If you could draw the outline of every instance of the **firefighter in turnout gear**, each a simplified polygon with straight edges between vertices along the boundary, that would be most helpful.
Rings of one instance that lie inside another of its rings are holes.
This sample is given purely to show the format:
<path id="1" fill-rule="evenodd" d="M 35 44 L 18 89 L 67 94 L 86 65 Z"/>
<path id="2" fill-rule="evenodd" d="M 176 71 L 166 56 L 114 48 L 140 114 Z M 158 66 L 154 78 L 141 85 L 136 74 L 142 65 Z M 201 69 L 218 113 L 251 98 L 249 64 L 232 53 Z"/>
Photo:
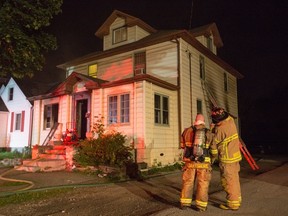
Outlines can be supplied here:
<path id="1" fill-rule="evenodd" d="M 181 209 L 184 209 L 191 206 L 192 202 L 194 183 L 196 187 L 195 206 L 197 211 L 204 211 L 207 209 L 208 199 L 208 191 L 212 173 L 211 162 L 209 155 L 209 151 L 211 138 L 211 133 L 205 126 L 204 116 L 201 114 L 197 114 L 194 124 L 190 127 L 185 129 L 184 130 L 181 136 L 181 146 L 184 150 L 183 161 L 185 162 L 185 166 L 183 168 L 181 198 L 180 196 Z"/>
<path id="2" fill-rule="evenodd" d="M 213 140 L 212 141 L 211 150 L 212 158 L 218 157 L 219 165 L 220 169 L 221 183 L 223 188 L 227 195 L 226 198 L 226 204 L 222 204 L 218 207 L 225 210 L 238 210 L 241 204 L 241 191 L 239 177 L 240 166 L 239 162 L 240 162 L 242 158 L 239 145 L 239 139 L 237 129 L 233 118 L 222 108 L 214 108 L 211 115 L 213 124 L 215 124 Z"/>

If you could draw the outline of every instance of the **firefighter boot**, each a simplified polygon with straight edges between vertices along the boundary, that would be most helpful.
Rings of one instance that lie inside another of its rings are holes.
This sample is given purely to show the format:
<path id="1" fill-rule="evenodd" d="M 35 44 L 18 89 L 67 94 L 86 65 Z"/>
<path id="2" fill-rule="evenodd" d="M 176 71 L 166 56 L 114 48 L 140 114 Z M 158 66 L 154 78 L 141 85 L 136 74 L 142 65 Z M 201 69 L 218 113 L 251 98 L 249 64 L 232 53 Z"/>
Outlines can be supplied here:
<path id="1" fill-rule="evenodd" d="M 223 204 L 219 204 L 221 205 L 219 207 L 224 210 L 231 210 L 236 211 L 240 208 L 238 206 L 234 206 L 234 207 Z"/>

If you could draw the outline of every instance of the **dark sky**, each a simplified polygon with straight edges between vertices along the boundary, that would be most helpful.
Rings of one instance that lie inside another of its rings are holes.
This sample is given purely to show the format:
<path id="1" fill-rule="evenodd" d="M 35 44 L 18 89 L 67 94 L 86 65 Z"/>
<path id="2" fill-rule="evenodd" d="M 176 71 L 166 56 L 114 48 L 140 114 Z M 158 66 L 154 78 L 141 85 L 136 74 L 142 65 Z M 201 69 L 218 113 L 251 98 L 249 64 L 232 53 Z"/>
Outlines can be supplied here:
<path id="1" fill-rule="evenodd" d="M 244 75 L 244 79 L 239 80 L 238 84 L 239 98 L 239 109 L 243 134 L 252 142 L 261 142 L 275 139 L 275 133 L 269 131 L 271 126 L 280 128 L 281 133 L 276 131 L 278 141 L 284 139 L 284 135 L 279 135 L 286 131 L 285 123 L 288 119 L 286 112 L 288 108 L 287 82 L 288 44 L 288 1 L 283 0 L 193 0 L 193 9 L 191 0 L 82 0 L 64 0 L 61 14 L 55 17 L 48 30 L 58 38 L 59 49 L 47 55 L 47 63 L 44 70 L 46 75 L 44 79 L 48 82 L 53 82 L 64 78 L 64 72 L 56 69 L 57 65 L 92 52 L 102 50 L 102 41 L 93 34 L 115 9 L 119 10 L 141 19 L 156 29 L 187 29 L 215 22 L 219 30 L 224 46 L 218 50 L 218 55 L 224 60 Z"/>

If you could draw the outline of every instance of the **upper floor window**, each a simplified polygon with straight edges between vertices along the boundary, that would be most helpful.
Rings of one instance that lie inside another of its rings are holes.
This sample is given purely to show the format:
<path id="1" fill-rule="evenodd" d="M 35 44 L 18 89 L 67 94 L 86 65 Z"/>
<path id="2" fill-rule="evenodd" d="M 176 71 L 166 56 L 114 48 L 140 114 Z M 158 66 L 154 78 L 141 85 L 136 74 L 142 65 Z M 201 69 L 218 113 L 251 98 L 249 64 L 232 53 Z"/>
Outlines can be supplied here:
<path id="1" fill-rule="evenodd" d="M 96 64 L 91 64 L 93 65 L 89 65 L 88 68 L 88 75 L 92 77 L 97 78 L 98 65 Z"/>
<path id="2" fill-rule="evenodd" d="M 202 108 L 202 100 L 197 99 L 196 103 L 197 105 L 197 113 L 203 114 L 201 113 L 203 113 Z"/>
<path id="3" fill-rule="evenodd" d="M 51 129 L 53 127 L 54 123 L 58 122 L 58 114 L 59 104 L 49 104 L 44 106 L 44 130 L 47 129 Z"/>
<path id="4" fill-rule="evenodd" d="M 114 44 L 119 43 L 123 41 L 126 41 L 127 39 L 127 27 L 119 27 L 121 28 L 114 29 L 113 32 L 113 42 Z"/>
<path id="5" fill-rule="evenodd" d="M 108 96 L 108 122 L 109 124 L 118 123 L 129 123 L 130 119 L 130 95 L 128 94 L 124 94 L 120 95 Z"/>
<path id="6" fill-rule="evenodd" d="M 154 97 L 154 120 L 155 124 L 169 125 L 169 98 L 166 96 L 155 94 Z"/>
<path id="7" fill-rule="evenodd" d="M 146 52 L 138 52 L 140 53 L 135 53 L 134 56 L 134 73 L 135 75 L 142 74 L 146 73 Z"/>
<path id="8" fill-rule="evenodd" d="M 227 92 L 228 92 L 228 77 L 227 73 L 224 72 L 224 91 Z"/>
<path id="9" fill-rule="evenodd" d="M 213 51 L 213 49 L 212 38 L 210 37 L 206 37 L 207 48 L 211 51 Z"/>
<path id="10" fill-rule="evenodd" d="M 14 94 L 14 88 L 12 87 L 13 88 L 9 88 L 8 95 L 8 100 L 11 101 L 13 100 Z"/>
<path id="11" fill-rule="evenodd" d="M 199 64 L 200 78 L 203 80 L 205 80 L 205 63 L 204 58 L 205 57 L 201 56 L 199 58 Z"/>

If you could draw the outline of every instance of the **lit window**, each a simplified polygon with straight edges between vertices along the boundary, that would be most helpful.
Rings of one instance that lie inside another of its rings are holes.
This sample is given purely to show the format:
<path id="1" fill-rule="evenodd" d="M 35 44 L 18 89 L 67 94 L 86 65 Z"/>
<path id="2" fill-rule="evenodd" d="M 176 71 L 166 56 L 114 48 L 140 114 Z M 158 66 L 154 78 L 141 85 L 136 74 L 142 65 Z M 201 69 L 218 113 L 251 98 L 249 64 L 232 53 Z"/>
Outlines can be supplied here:
<path id="1" fill-rule="evenodd" d="M 88 75 L 92 77 L 96 78 L 97 76 L 98 67 L 97 64 L 92 64 L 94 65 L 89 65 L 88 68 Z"/>
<path id="2" fill-rule="evenodd" d="M 125 27 L 120 27 L 122 28 L 114 29 L 113 32 L 113 43 L 115 44 L 120 42 L 128 40 L 127 39 L 127 28 Z"/>
<path id="3" fill-rule="evenodd" d="M 17 113 L 15 117 L 15 130 L 20 130 L 21 128 L 21 113 Z"/>
<path id="4" fill-rule="evenodd" d="M 205 66 L 204 57 L 202 56 L 200 56 L 199 61 L 199 66 L 200 74 L 200 78 L 203 80 L 205 80 Z"/>
<path id="5" fill-rule="evenodd" d="M 13 100 L 14 92 L 14 88 L 12 87 L 13 88 L 9 88 L 9 93 L 8 91 L 9 96 L 8 94 L 8 100 L 11 101 Z"/>
<path id="6" fill-rule="evenodd" d="M 108 101 L 108 122 L 109 124 L 118 123 L 129 123 L 130 119 L 130 95 L 128 94 L 124 94 L 119 96 L 118 95 L 114 96 L 109 96 Z M 120 106 L 120 110 L 119 108 Z"/>
<path id="7" fill-rule="evenodd" d="M 57 104 L 48 104 L 50 105 L 45 105 L 44 108 L 44 129 L 51 129 L 53 127 L 54 123 L 58 122 L 58 113 L 59 105 Z"/>
<path id="8" fill-rule="evenodd" d="M 155 122 L 155 124 L 169 125 L 169 101 L 168 97 L 156 94 L 154 96 L 154 112 L 155 118 L 154 116 Z"/>
<path id="9" fill-rule="evenodd" d="M 139 53 L 135 53 L 134 56 L 134 73 L 135 75 L 144 74 L 146 73 L 146 54 L 145 52 L 141 52 Z"/>
<path id="10" fill-rule="evenodd" d="M 228 92 L 228 77 L 227 73 L 224 73 L 224 91 L 227 92 Z"/>
<path id="11" fill-rule="evenodd" d="M 197 100 L 196 104 L 197 102 L 197 113 L 203 114 L 202 113 L 202 101 L 198 99 Z"/>

